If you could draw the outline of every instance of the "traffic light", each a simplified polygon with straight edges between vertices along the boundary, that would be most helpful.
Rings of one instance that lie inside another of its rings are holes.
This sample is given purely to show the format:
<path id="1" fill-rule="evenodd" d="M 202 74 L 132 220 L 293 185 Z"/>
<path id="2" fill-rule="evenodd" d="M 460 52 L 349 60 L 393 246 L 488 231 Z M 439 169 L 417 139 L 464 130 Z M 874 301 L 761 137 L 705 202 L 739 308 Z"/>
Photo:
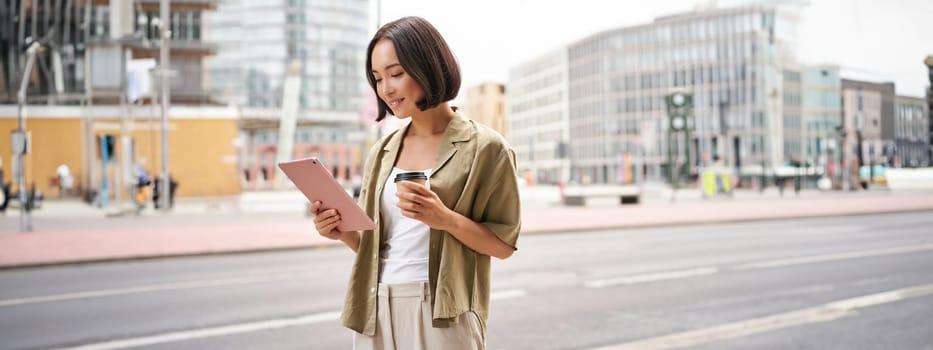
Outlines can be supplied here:
<path id="1" fill-rule="evenodd" d="M 673 130 L 678 131 L 686 130 L 693 126 L 689 119 L 692 113 L 693 105 L 693 94 L 678 91 L 665 96 L 665 103 L 666 101 L 668 115 L 670 119 L 669 127 Z"/>
<path id="2" fill-rule="evenodd" d="M 691 147 L 691 130 L 695 127 L 692 120 L 693 112 L 693 94 L 685 91 L 671 91 L 671 93 L 665 96 L 665 100 L 667 107 L 668 121 L 667 148 L 670 180 L 672 187 L 676 189 L 678 184 L 681 172 L 685 172 L 688 177 L 690 176 L 691 162 L 691 148 L 699 148 L 697 147 Z M 682 154 L 685 159 L 683 163 L 675 160 L 674 154 Z M 682 141 L 678 142 L 681 134 L 683 134 Z"/>

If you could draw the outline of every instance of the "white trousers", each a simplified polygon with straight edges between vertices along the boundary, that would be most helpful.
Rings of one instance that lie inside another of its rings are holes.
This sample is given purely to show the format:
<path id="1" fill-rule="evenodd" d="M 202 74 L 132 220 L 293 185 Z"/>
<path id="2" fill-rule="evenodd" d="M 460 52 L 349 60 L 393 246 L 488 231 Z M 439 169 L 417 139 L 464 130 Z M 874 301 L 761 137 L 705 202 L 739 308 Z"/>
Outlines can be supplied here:
<path id="1" fill-rule="evenodd" d="M 379 284 L 377 298 L 377 315 L 375 336 L 371 337 L 354 332 L 353 344 L 355 350 L 481 350 L 485 350 L 485 335 L 482 329 L 477 315 L 472 312 L 466 312 L 460 315 L 446 328 L 433 328 L 432 323 L 432 312 L 430 302 L 430 288 L 427 282 L 407 284 Z"/>

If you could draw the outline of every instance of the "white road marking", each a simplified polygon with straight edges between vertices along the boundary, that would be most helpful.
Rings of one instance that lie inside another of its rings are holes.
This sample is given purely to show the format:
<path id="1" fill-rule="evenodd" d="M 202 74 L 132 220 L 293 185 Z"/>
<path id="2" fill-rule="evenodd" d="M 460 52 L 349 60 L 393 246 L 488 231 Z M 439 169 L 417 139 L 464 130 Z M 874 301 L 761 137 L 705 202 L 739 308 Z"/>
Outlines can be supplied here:
<path id="1" fill-rule="evenodd" d="M 131 348 L 203 338 L 219 336 L 224 336 L 266 330 L 313 324 L 329 321 L 337 321 L 340 317 L 340 311 L 327 312 L 307 315 L 302 317 L 277 319 L 194 330 L 168 333 L 150 336 L 103 342 L 67 348 L 62 348 L 58 350 L 107 350 Z"/>
<path id="2" fill-rule="evenodd" d="M 590 288 L 601 288 L 622 285 L 627 285 L 708 275 L 730 270 L 748 270 L 772 268 L 806 264 L 850 259 L 912 253 L 933 250 L 933 244 L 902 246 L 870 250 L 839 253 L 771 260 L 737 265 L 732 268 L 702 267 L 653 273 L 585 281 L 583 285 Z"/>
<path id="3" fill-rule="evenodd" d="M 521 289 L 508 289 L 510 290 L 493 291 L 490 295 L 490 300 L 501 300 L 522 297 L 527 295 L 526 291 Z"/>
<path id="4" fill-rule="evenodd" d="M 781 267 L 804 264 L 858 258 L 879 256 L 926 251 L 933 250 L 933 244 L 927 244 L 923 245 L 916 245 L 886 248 L 880 249 L 821 255 L 773 260 L 746 264 L 737 266 L 736 270 L 744 270 L 768 268 Z"/>
<path id="5" fill-rule="evenodd" d="M 59 349 L 60 350 L 109 350 L 130 348 L 190 340 L 194 339 L 229 335 L 312 324 L 339 320 L 341 311 L 332 311 L 291 318 L 277 319 L 248 323 L 186 331 L 182 331 L 129 339 L 117 340 Z M 527 292 L 519 288 L 492 292 L 490 296 L 492 300 L 501 300 L 526 296 Z"/>
<path id="6" fill-rule="evenodd" d="M 598 348 L 593 350 L 659 350 L 692 347 L 717 341 L 747 336 L 760 333 L 813 323 L 826 322 L 849 316 L 855 315 L 857 309 L 933 294 L 933 284 L 929 284 L 842 300 L 825 304 L 815 307 L 736 322 L 641 340 Z"/>
<path id="7" fill-rule="evenodd" d="M 177 282 L 133 287 L 97 290 L 71 293 L 12 299 L 0 300 L 0 307 L 8 306 L 47 302 L 92 298 L 120 295 L 162 291 L 188 289 L 212 287 L 260 283 L 272 281 L 295 279 L 302 272 L 290 272 L 286 273 L 279 273 L 268 275 L 261 277 L 248 277 L 226 278 L 209 280 L 182 282 Z"/>
<path id="8" fill-rule="evenodd" d="M 701 267 L 691 269 L 661 272 L 620 277 L 585 281 L 584 286 L 591 288 L 600 288 L 621 285 L 628 285 L 642 283 L 676 279 L 707 275 L 718 273 L 719 269 L 715 267 Z"/>
<path id="9" fill-rule="evenodd" d="M 310 272 L 309 270 L 296 270 L 292 271 L 280 271 L 273 274 L 267 274 L 260 277 L 246 277 L 226 278 L 200 281 L 180 282 L 122 288 L 108 289 L 51 295 L 32 297 L 0 300 L 0 307 L 18 305 L 69 300 L 92 298 L 151 292 L 212 287 L 248 284 L 272 281 L 293 279 L 299 274 Z M 925 244 L 860 251 L 773 260 L 744 264 L 734 267 L 735 270 L 746 270 L 770 268 L 848 259 L 909 253 L 933 250 L 933 244 Z M 627 285 L 715 274 L 722 271 L 715 267 L 701 267 L 691 269 L 679 270 L 585 281 L 584 286 L 591 288 L 600 288 L 621 285 Z M 491 298 L 495 300 L 524 296 L 524 291 L 502 291 L 503 295 L 497 296 L 494 292 Z"/>

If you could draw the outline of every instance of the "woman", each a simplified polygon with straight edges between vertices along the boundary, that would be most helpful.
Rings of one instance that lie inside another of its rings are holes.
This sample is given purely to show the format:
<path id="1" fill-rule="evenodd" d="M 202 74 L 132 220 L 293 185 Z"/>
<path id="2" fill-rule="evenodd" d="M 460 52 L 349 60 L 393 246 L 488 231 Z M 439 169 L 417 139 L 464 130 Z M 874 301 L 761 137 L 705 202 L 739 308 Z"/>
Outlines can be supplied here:
<path id="1" fill-rule="evenodd" d="M 409 118 L 411 122 L 376 143 L 370 151 L 364 170 L 360 204 L 377 225 L 376 231 L 342 232 L 336 229 L 341 217 L 335 210 L 320 210 L 321 202 L 312 203 L 311 210 L 317 231 L 324 237 L 341 241 L 357 253 L 350 280 L 341 322 L 354 331 L 354 349 L 484 349 L 490 290 L 490 255 L 504 260 L 514 252 L 520 228 L 520 209 L 514 154 L 501 135 L 489 128 L 461 116 L 447 103 L 457 95 L 460 85 L 459 67 L 445 40 L 430 23 L 419 17 L 405 17 L 385 25 L 375 34 L 368 46 L 366 72 L 369 83 L 379 98 L 377 122 L 389 113 L 401 118 Z M 422 170 L 429 178 L 424 185 L 410 181 L 393 182 L 396 173 Z"/>

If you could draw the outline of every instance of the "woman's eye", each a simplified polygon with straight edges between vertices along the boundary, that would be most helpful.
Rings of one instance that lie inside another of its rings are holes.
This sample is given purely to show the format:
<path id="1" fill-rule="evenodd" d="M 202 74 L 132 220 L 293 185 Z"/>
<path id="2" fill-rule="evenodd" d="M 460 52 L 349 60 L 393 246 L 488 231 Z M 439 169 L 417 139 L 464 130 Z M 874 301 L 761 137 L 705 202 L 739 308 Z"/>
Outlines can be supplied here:
<path id="1" fill-rule="evenodd" d="M 377 83 L 379 83 L 383 80 L 381 79 L 375 79 L 376 84 Z"/>
<path id="2" fill-rule="evenodd" d="M 402 73 L 397 73 L 390 76 L 395 77 L 399 77 L 404 74 Z"/>

